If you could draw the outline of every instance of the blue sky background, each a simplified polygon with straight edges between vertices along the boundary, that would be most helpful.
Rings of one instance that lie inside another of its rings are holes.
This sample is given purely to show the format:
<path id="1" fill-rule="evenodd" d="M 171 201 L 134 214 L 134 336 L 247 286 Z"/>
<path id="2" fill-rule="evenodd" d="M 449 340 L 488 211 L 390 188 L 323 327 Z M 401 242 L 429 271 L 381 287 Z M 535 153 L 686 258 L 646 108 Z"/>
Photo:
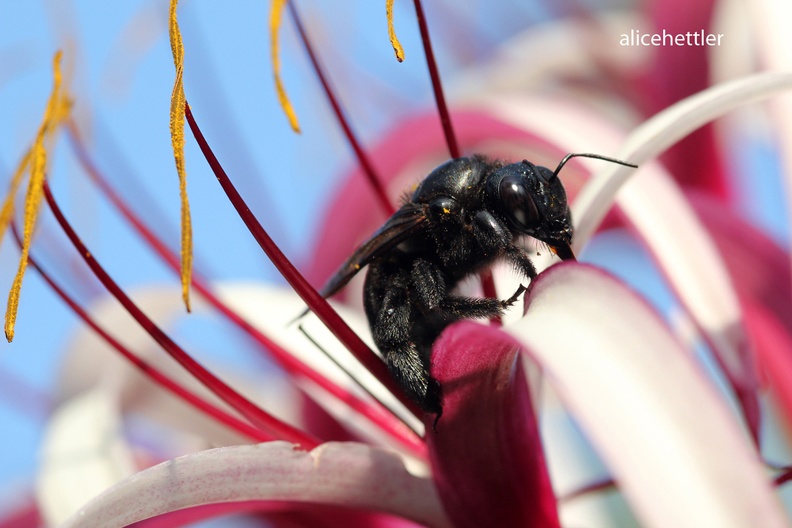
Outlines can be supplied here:
<path id="1" fill-rule="evenodd" d="M 71 71 L 76 116 L 90 115 L 91 137 L 100 165 L 134 202 L 146 189 L 162 213 L 144 209 L 174 242 L 178 231 L 178 186 L 170 146 L 168 114 L 174 72 L 166 32 L 167 1 L 151 0 L 58 2 L 54 1 L 5 2 L 0 20 L 0 189 L 35 134 L 51 87 L 51 57 L 57 48 L 65 50 L 64 65 Z M 288 23 L 282 29 L 284 80 L 302 124 L 303 135 L 292 135 L 275 100 L 268 49 L 267 2 L 232 3 L 184 1 L 179 13 L 186 49 L 185 90 L 195 115 L 221 161 L 279 245 L 298 263 L 306 258 L 325 205 L 352 159 Z M 362 138 L 373 138 L 411 109 L 428 109 L 433 102 L 410 2 L 396 2 L 396 29 L 407 51 L 407 62 L 398 65 L 388 44 L 383 2 L 342 0 L 337 2 L 311 2 L 311 12 L 301 3 L 323 55 L 333 59 L 333 77 Z M 51 170 L 53 190 L 91 249 L 120 284 L 130 289 L 143 284 L 178 284 L 178 279 L 159 263 L 87 183 L 61 137 Z M 217 278 L 280 280 L 226 201 L 188 133 L 186 156 L 197 259 Z M 75 318 L 31 271 L 26 277 L 14 344 L 0 343 L 0 385 L 6 372 L 46 396 L 53 386 L 62 343 L 75 331 Z M 427 2 L 428 19 L 445 23 L 433 26 L 438 62 L 447 74 L 467 60 L 488 55 L 497 42 L 551 13 L 523 1 L 492 7 L 486 2 L 472 2 L 469 9 L 449 19 L 448 2 Z M 17 390 L 1 392 L 0 421 L 6 433 L 0 436 L 0 481 L 13 488 L 33 476 L 42 414 L 12 396 Z M 787 234 L 777 178 L 759 177 L 744 186 L 750 213 L 783 243 Z M 647 260 L 634 245 L 610 238 L 588 258 L 606 261 L 620 251 L 638 261 L 626 266 L 653 295 L 666 295 L 657 281 L 646 281 Z M 777 165 L 766 143 L 746 143 L 734 162 L 759 174 L 776 173 Z M 0 249 L 0 292 L 9 286 L 19 253 L 8 238 Z M 475 26 L 477 36 L 452 53 L 441 44 Z M 213 341 L 208 333 L 202 348 L 228 349 L 228 336 Z M 73 265 L 74 253 L 65 243 L 58 263 Z M 121 36 L 138 17 L 137 38 L 126 42 Z M 46 218 L 47 233 L 60 236 Z M 134 52 L 129 43 L 143 47 Z"/>

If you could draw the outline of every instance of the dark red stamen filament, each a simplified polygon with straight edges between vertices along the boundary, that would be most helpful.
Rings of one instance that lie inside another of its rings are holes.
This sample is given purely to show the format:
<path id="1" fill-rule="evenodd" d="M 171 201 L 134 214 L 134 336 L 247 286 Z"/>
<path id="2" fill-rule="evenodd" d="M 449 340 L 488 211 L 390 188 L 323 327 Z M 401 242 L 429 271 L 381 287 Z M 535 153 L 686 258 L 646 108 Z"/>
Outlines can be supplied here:
<path id="1" fill-rule="evenodd" d="M 62 212 L 52 194 L 46 180 L 43 187 L 45 198 L 57 221 L 69 239 L 88 266 L 103 285 L 122 305 L 130 314 L 165 351 L 215 394 L 239 412 L 255 426 L 278 438 L 300 444 L 307 449 L 311 449 L 319 444 L 319 441 L 300 430 L 275 418 L 238 393 L 207 370 L 182 349 L 139 308 L 107 273 L 82 242 Z"/>
<path id="2" fill-rule="evenodd" d="M 272 240 L 238 192 L 220 164 L 204 137 L 193 116 L 188 103 L 185 110 L 186 119 L 200 148 L 227 196 L 254 238 L 286 280 L 317 316 L 327 327 L 373 375 L 411 411 L 417 416 L 422 415 L 415 403 L 408 399 L 400 387 L 389 374 L 385 365 L 379 357 L 358 337 L 329 304 L 297 270 Z"/>
<path id="3" fill-rule="evenodd" d="M 432 48 L 428 27 L 421 2 L 420 0 L 414 0 L 415 9 L 422 41 L 438 111 L 451 158 L 460 158 L 461 154 L 451 120 L 451 116 L 446 103 L 439 72 Z"/>
<path id="4" fill-rule="evenodd" d="M 265 349 L 289 373 L 297 378 L 305 378 L 347 405 L 357 413 L 370 419 L 385 431 L 414 452 L 424 453 L 424 445 L 416 435 L 399 421 L 395 421 L 391 410 L 379 402 L 379 407 L 372 405 L 339 386 L 294 356 L 260 331 L 247 320 L 222 301 L 212 290 L 198 269 L 194 270 L 192 285 L 196 290 L 208 303 Z M 178 275 L 180 268 L 179 256 L 160 239 L 153 232 L 112 187 L 90 157 L 83 144 L 73 122 L 69 122 L 67 127 L 68 135 L 77 157 L 91 179 L 143 239 L 168 266 L 174 272 Z"/>
<path id="5" fill-rule="evenodd" d="M 125 358 L 157 384 L 202 412 L 212 417 L 221 423 L 258 442 L 270 441 L 276 438 L 242 421 L 187 390 L 169 377 L 128 349 L 111 335 L 93 319 L 91 315 L 66 292 L 37 262 L 32 253 L 28 259 L 29 264 L 33 267 L 56 293 L 82 321 Z M 17 243 L 21 246 L 21 241 L 16 226 L 12 226 L 12 231 Z"/>
<path id="6" fill-rule="evenodd" d="M 773 481 L 774 485 L 779 486 L 783 485 L 792 480 L 792 467 L 785 467 L 780 474 L 775 477 Z"/>
<path id="7" fill-rule="evenodd" d="M 568 501 L 590 493 L 609 490 L 616 489 L 616 484 L 614 480 L 610 478 L 605 478 L 605 479 L 587 484 L 568 493 L 560 497 L 558 501 Z"/>

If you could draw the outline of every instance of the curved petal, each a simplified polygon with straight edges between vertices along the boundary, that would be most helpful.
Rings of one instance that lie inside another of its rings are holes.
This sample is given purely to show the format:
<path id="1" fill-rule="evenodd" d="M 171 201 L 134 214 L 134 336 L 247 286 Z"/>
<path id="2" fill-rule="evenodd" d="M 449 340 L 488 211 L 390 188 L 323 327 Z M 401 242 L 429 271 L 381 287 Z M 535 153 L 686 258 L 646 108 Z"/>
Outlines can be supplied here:
<path id="1" fill-rule="evenodd" d="M 358 443 L 326 443 L 309 452 L 301 451 L 285 441 L 214 449 L 174 459 L 134 475 L 94 499 L 64 524 L 64 528 L 105 528 L 120 527 L 161 514 L 195 506 L 256 500 L 303 502 L 343 506 L 391 513 L 429 526 L 440 527 L 451 526 L 444 514 L 431 480 L 408 474 L 398 455 Z"/>
<path id="2" fill-rule="evenodd" d="M 737 394 L 753 435 L 757 438 L 760 418 L 755 391 L 758 383 L 750 355 L 738 299 L 725 264 L 712 239 L 698 219 L 683 193 L 670 176 L 657 166 L 650 166 L 638 177 L 627 182 L 618 196 L 618 204 L 650 250 L 673 289 L 715 353 Z"/>
<path id="3" fill-rule="evenodd" d="M 193 507 L 168 513 L 133 524 L 130 528 L 176 528 L 208 525 L 212 526 L 239 525 L 233 521 L 226 524 L 224 519 L 217 517 L 230 516 L 235 521 L 237 517 L 250 518 L 250 522 L 242 522 L 242 526 L 249 526 L 284 527 L 348 528 L 421 528 L 419 524 L 390 514 L 371 512 L 330 505 L 299 503 L 284 501 L 246 501 L 244 502 L 224 503 Z"/>
<path id="4" fill-rule="evenodd" d="M 37 495 L 42 515 L 50 525 L 58 525 L 75 512 L 85 502 L 134 472 L 135 466 L 132 451 L 123 438 L 118 393 L 101 385 L 73 397 L 62 405 L 54 414 L 49 422 L 42 448 L 41 465 L 37 481 Z"/>
<path id="5" fill-rule="evenodd" d="M 443 388 L 443 414 L 437 422 L 435 431 L 431 432 L 431 423 L 427 423 L 427 440 L 434 479 L 446 510 L 457 527 L 506 526 L 560 527 L 554 492 L 551 487 L 532 401 L 519 363 L 515 363 L 516 347 L 509 339 L 492 339 L 481 325 L 471 322 L 463 322 L 446 330 L 433 347 L 432 372 Z"/>
<path id="6" fill-rule="evenodd" d="M 670 178 L 662 178 L 657 167 L 649 167 L 640 178 L 632 178 L 619 195 L 619 205 L 639 230 L 664 268 L 677 293 L 714 348 L 734 386 L 754 436 L 758 435 L 759 413 L 754 391 L 756 382 L 750 359 L 746 357 L 746 343 L 737 298 L 708 236 L 699 229 L 693 213 Z M 686 99 L 657 114 L 633 132 L 616 156 L 639 165 L 657 155 L 693 130 L 737 107 L 766 98 L 792 88 L 792 73 L 767 73 L 749 77 L 714 87 Z M 611 165 L 595 175 L 582 190 L 572 205 L 573 216 L 576 220 L 573 247 L 577 253 L 592 235 L 612 205 L 618 191 L 634 171 L 626 167 Z"/>
<path id="7" fill-rule="evenodd" d="M 792 88 L 792 73 L 762 73 L 712 87 L 677 103 L 659 113 L 634 130 L 616 157 L 639 165 L 663 152 L 668 147 L 697 128 L 740 106 L 765 99 Z M 604 168 L 584 188 L 573 205 L 573 216 L 576 220 L 576 232 L 573 246 L 577 253 L 594 233 L 607 212 L 612 206 L 617 192 L 634 171 L 627 167 L 612 165 Z"/>
<path id="8" fill-rule="evenodd" d="M 531 286 L 527 316 L 508 330 L 542 366 L 563 400 L 581 424 L 645 526 L 781 527 L 789 525 L 748 439 L 709 380 L 667 330 L 654 312 L 637 296 L 605 272 L 585 265 L 566 262 L 543 273 Z"/>

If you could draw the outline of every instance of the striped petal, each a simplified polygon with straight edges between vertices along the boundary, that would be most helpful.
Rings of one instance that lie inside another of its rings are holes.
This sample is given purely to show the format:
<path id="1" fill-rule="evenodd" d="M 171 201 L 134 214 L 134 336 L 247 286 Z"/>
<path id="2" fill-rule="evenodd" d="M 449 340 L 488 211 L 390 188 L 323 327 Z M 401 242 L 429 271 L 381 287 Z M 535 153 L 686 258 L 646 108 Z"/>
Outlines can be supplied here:
<path id="1" fill-rule="evenodd" d="M 285 441 L 262 444 L 213 449 L 174 459 L 143 471 L 109 489 L 88 504 L 64 524 L 64 528 L 109 528 L 126 526 L 135 522 L 182 509 L 213 504 L 239 503 L 241 508 L 250 508 L 243 503 L 251 501 L 284 501 L 330 505 L 390 513 L 433 527 L 451 526 L 444 514 L 431 480 L 414 476 L 407 472 L 400 458 L 392 453 L 362 444 L 352 443 L 332 443 L 324 444 L 310 452 L 301 451 Z"/>
<path id="2" fill-rule="evenodd" d="M 646 526 L 702 527 L 787 526 L 786 518 L 763 471 L 762 464 L 733 415 L 699 365 L 677 343 L 658 317 L 638 296 L 603 271 L 581 264 L 562 264 L 541 275 L 531 287 L 527 316 L 508 330 L 539 363 L 604 460 L 636 513 Z"/>

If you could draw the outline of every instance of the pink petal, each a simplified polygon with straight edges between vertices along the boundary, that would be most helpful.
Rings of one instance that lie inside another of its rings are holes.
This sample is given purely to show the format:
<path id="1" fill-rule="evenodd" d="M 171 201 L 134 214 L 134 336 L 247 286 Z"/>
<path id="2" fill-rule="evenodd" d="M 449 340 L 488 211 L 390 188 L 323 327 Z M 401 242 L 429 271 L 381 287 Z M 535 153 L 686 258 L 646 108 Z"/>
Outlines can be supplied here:
<path id="1" fill-rule="evenodd" d="M 762 231 L 754 227 L 736 214 L 723 214 L 723 203 L 701 195 L 689 195 L 688 199 L 692 202 L 698 215 L 709 231 L 732 278 L 733 283 L 739 295 L 763 306 L 773 314 L 788 332 L 792 332 L 792 274 L 789 267 L 790 258 L 788 253 Z"/>
<path id="2" fill-rule="evenodd" d="M 647 164 L 638 171 L 615 165 L 603 165 L 610 175 L 615 169 L 627 182 L 613 196 L 620 210 L 649 249 L 677 295 L 711 345 L 725 369 L 739 396 L 752 430 L 758 430 L 758 405 L 755 399 L 756 380 L 746 348 L 747 340 L 741 326 L 739 304 L 725 268 L 708 234 L 697 219 L 686 198 L 668 173 L 656 164 Z M 546 122 L 552 121 L 555 126 L 547 131 L 544 136 L 569 149 L 595 141 L 602 148 L 622 142 L 621 132 L 597 115 L 583 108 L 560 104 L 551 100 L 538 101 L 523 97 L 502 97 L 496 100 L 487 100 L 486 105 L 493 114 L 526 130 L 539 131 Z M 573 218 L 577 223 L 574 245 L 581 250 L 591 226 L 586 215 L 592 188 L 598 189 L 597 179 L 588 182 L 579 196 L 573 202 Z M 604 167 L 601 162 L 582 160 L 594 169 Z M 616 156 L 636 162 L 630 155 Z M 604 182 L 605 188 L 612 182 L 612 178 Z M 678 115 L 669 122 L 682 119 Z M 626 180 L 631 174 L 637 177 Z M 605 193 L 598 197 L 604 200 Z"/>
<path id="3" fill-rule="evenodd" d="M 107 528 L 118 527 L 176 510 L 210 504 L 255 501 L 290 501 L 333 505 L 391 513 L 429 526 L 450 527 L 430 479 L 413 476 L 406 471 L 401 459 L 392 453 L 362 444 L 350 443 L 326 443 L 310 452 L 302 451 L 283 441 L 256 445 L 219 448 L 181 457 L 145 470 L 121 482 L 89 503 L 64 524 L 64 528 Z"/>
<path id="4" fill-rule="evenodd" d="M 399 517 L 356 510 L 336 506 L 278 501 L 247 501 L 241 502 L 215 504 L 190 508 L 172 512 L 132 524 L 130 527 L 139 528 L 175 528 L 183 526 L 195 526 L 197 522 L 204 521 L 227 515 L 248 515 L 257 517 L 263 526 L 282 527 L 305 526 L 320 528 L 418 528 L 420 525 Z M 220 525 L 216 522 L 210 525 Z"/>
<path id="5" fill-rule="evenodd" d="M 752 331 L 752 335 L 757 351 L 757 360 L 771 387 L 777 397 L 787 425 L 792 425 L 792 379 L 792 337 L 787 329 L 782 326 L 777 318 L 763 306 L 747 301 L 744 308 L 746 321 Z"/>
<path id="6" fill-rule="evenodd" d="M 527 316 L 508 330 L 544 368 L 548 378 L 589 437 L 635 511 L 646 526 L 668 527 L 787 526 L 786 517 L 765 475 L 762 463 L 733 415 L 699 365 L 677 343 L 657 315 L 641 299 L 608 274 L 583 264 L 563 263 L 542 274 L 531 287 Z"/>
<path id="7" fill-rule="evenodd" d="M 657 46 L 648 70 L 635 88 L 644 94 L 639 100 L 643 105 L 645 114 L 650 115 L 680 100 L 706 88 L 710 82 L 708 65 L 713 46 Z M 704 190 L 721 197 L 728 196 L 728 190 L 723 168 L 722 153 L 718 153 L 712 126 L 704 126 L 679 141 L 664 154 L 663 161 L 678 182 L 686 186 Z M 699 0 L 694 4 L 681 0 L 650 1 L 648 7 L 651 26 L 650 32 L 665 32 L 673 34 L 697 33 L 705 29 L 709 33 L 713 32 L 711 26 L 716 3 L 712 0 Z"/>
<path id="8" fill-rule="evenodd" d="M 754 435 L 758 429 L 758 410 L 754 392 L 755 382 L 750 362 L 745 353 L 745 341 L 737 300 L 729 281 L 706 233 L 689 226 L 696 226 L 695 216 L 669 178 L 661 178 L 659 170 L 650 166 L 643 170 L 644 175 L 631 181 L 619 195 L 619 205 L 641 233 L 662 265 L 675 290 L 716 351 L 735 387 Z M 766 98 L 792 87 L 792 74 L 767 73 L 741 79 L 711 88 L 677 103 L 659 113 L 635 130 L 616 156 L 640 164 L 659 154 L 692 131 L 737 107 Z M 578 251 L 595 231 L 612 205 L 617 193 L 634 171 L 613 165 L 598 173 L 579 194 L 573 205 L 573 216 L 576 220 L 576 232 L 573 246 Z"/>
<path id="9" fill-rule="evenodd" d="M 434 345 L 432 360 L 432 372 L 443 388 L 443 414 L 437 424 L 437 432 L 431 432 L 432 417 L 428 417 L 426 438 L 435 482 L 446 510 L 457 527 L 506 526 L 528 526 L 547 527 L 560 526 L 554 494 L 549 480 L 537 424 L 530 396 L 520 365 L 515 363 L 516 347 L 502 333 L 499 340 L 492 338 L 492 329 L 470 322 L 463 322 L 448 329 Z"/>

